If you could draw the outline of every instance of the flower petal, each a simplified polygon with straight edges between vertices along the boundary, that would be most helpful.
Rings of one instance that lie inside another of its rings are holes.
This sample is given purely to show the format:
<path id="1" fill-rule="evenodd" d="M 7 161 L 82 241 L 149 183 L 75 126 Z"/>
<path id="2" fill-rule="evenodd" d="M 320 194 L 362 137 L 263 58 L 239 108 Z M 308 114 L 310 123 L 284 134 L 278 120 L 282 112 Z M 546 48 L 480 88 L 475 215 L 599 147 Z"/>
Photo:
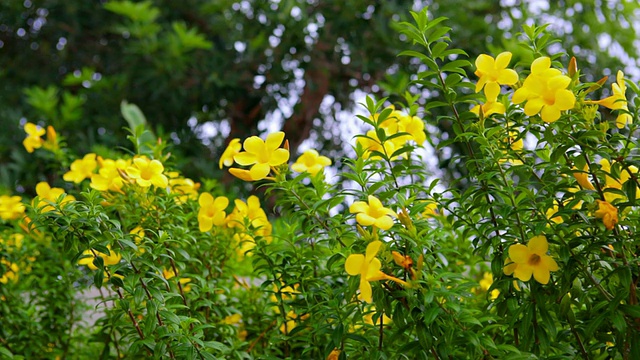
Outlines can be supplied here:
<path id="1" fill-rule="evenodd" d="M 352 276 L 360 275 L 360 272 L 365 260 L 365 256 L 362 254 L 352 254 L 348 256 L 348 257 L 345 263 L 345 269 L 348 274 Z"/>
<path id="2" fill-rule="evenodd" d="M 540 256 L 545 255 L 548 250 L 548 243 L 546 237 L 543 235 L 539 235 L 530 239 L 527 245 L 528 248 L 531 253 L 536 254 Z"/>
<path id="3" fill-rule="evenodd" d="M 542 284 L 547 284 L 549 281 L 550 277 L 550 273 L 548 269 L 544 267 L 540 266 L 537 266 L 533 268 L 533 275 L 536 281 L 537 281 Z"/>
<path id="4" fill-rule="evenodd" d="M 374 224 L 377 227 L 383 230 L 389 230 L 393 225 L 393 220 L 387 215 L 377 218 Z"/>
<path id="5" fill-rule="evenodd" d="M 371 286 L 368 281 L 364 280 L 366 279 L 361 279 L 360 284 L 360 293 L 359 298 L 363 301 L 370 303 L 372 302 L 372 290 Z"/>
<path id="6" fill-rule="evenodd" d="M 280 147 L 284 139 L 285 134 L 281 131 L 273 133 L 272 133 L 267 136 L 265 144 L 266 144 L 267 151 L 272 152 Z"/>
<path id="7" fill-rule="evenodd" d="M 366 257 L 367 261 L 372 261 L 373 257 L 374 259 L 379 250 L 382 244 L 382 242 L 378 240 L 372 242 L 367 246 L 366 253 Z"/>
<path id="8" fill-rule="evenodd" d="M 550 58 L 548 57 L 541 57 L 534 60 L 531 65 L 531 73 L 541 73 L 550 68 L 551 62 Z"/>
<path id="9" fill-rule="evenodd" d="M 569 110 L 574 108 L 575 102 L 575 95 L 569 90 L 563 89 L 565 90 L 560 90 L 556 92 L 555 97 L 555 105 L 561 110 Z"/>
<path id="10" fill-rule="evenodd" d="M 534 99 L 529 99 L 525 105 L 524 110 L 526 115 L 529 116 L 537 115 L 545 104 L 543 99 L 539 98 L 532 98 Z"/>
<path id="11" fill-rule="evenodd" d="M 377 219 L 365 213 L 358 213 L 356 216 L 356 221 L 361 225 L 365 226 L 369 226 L 374 224 L 376 220 Z"/>
<path id="12" fill-rule="evenodd" d="M 523 281 L 529 281 L 533 273 L 533 268 L 527 264 L 518 264 L 514 271 L 514 277 L 515 277 Z"/>
<path id="13" fill-rule="evenodd" d="M 369 205 L 366 202 L 362 201 L 357 201 L 352 204 L 349 208 L 350 213 L 367 213 L 369 209 Z"/>
<path id="14" fill-rule="evenodd" d="M 250 175 L 253 181 L 264 179 L 270 172 L 270 168 L 269 164 L 263 163 L 259 164 L 256 164 L 251 167 L 250 171 Z"/>
<path id="15" fill-rule="evenodd" d="M 255 164 L 258 160 L 256 155 L 252 153 L 246 152 L 242 152 L 237 154 L 233 157 L 236 163 L 240 165 L 246 166 Z"/>
<path id="16" fill-rule="evenodd" d="M 481 72 L 485 73 L 489 72 L 493 70 L 495 65 L 495 61 L 494 58 L 488 55 L 484 54 L 480 54 L 476 59 L 475 63 L 477 70 L 481 71 Z"/>
<path id="17" fill-rule="evenodd" d="M 500 86 L 498 83 L 494 82 L 490 82 L 488 83 L 487 83 L 484 89 L 485 94 L 487 99 L 487 102 L 495 102 L 497 99 L 497 97 L 500 93 Z"/>
<path id="18" fill-rule="evenodd" d="M 290 156 L 290 155 L 289 151 L 283 148 L 279 148 L 281 149 L 277 149 L 271 153 L 271 156 L 268 162 L 270 166 L 277 166 L 282 164 L 288 161 Z"/>
<path id="19" fill-rule="evenodd" d="M 561 114 L 559 109 L 557 106 L 553 105 L 554 106 L 547 106 L 543 107 L 540 114 L 543 121 L 550 123 L 555 121 L 559 119 Z"/>
<path id="20" fill-rule="evenodd" d="M 507 85 L 513 85 L 517 83 L 518 81 L 518 75 L 516 71 L 511 69 L 505 69 L 500 72 L 497 80 L 500 84 Z"/>
<path id="21" fill-rule="evenodd" d="M 516 264 L 523 264 L 528 262 L 531 253 L 527 246 L 520 244 L 517 244 L 510 246 L 508 251 L 509 253 L 509 258 L 513 260 Z"/>
<path id="22" fill-rule="evenodd" d="M 512 57 L 512 53 L 507 51 L 499 54 L 495 59 L 495 65 L 494 65 L 496 69 L 504 69 L 508 66 L 510 62 Z"/>
<path id="23" fill-rule="evenodd" d="M 555 271 L 559 270 L 559 267 L 555 260 L 550 256 L 546 255 L 542 255 L 544 256 L 541 256 L 541 266 L 543 266 L 549 270 L 551 271 Z"/>

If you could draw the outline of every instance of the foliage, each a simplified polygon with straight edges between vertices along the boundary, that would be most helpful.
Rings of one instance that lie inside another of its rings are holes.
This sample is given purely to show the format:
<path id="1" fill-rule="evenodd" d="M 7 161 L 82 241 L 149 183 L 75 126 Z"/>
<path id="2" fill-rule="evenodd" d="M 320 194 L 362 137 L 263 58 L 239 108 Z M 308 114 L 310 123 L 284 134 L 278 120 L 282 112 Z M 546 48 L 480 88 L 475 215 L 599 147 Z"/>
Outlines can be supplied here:
<path id="1" fill-rule="evenodd" d="M 270 358 L 398 358 L 402 359 L 451 358 L 607 358 L 634 359 L 640 357 L 640 309 L 636 291 L 640 276 L 638 227 L 638 85 L 618 74 L 611 97 L 598 98 L 593 93 L 605 83 L 586 82 L 575 57 L 564 70 L 560 55 L 545 52 L 556 41 L 544 26 L 526 25 L 518 38 L 531 61 L 510 67 L 511 53 L 479 56 L 474 67 L 463 50 L 453 46 L 446 18 L 430 18 L 426 10 L 411 13 L 412 21 L 396 24 L 409 43 L 401 54 L 423 65 L 397 102 L 367 97 L 364 105 L 368 114 L 357 116 L 370 130 L 354 139 L 355 156 L 343 158 L 345 183 L 330 183 L 322 169 L 331 162 L 315 151 L 289 166 L 290 146 L 282 132 L 232 141 L 218 164 L 245 181 L 257 181 L 270 199 L 236 198 L 210 179 L 197 183 L 174 170 L 178 160 L 161 136 L 152 133 L 141 111 L 132 104 L 121 104 L 136 152 L 74 155 L 58 134 L 26 124 L 27 145 L 66 181 L 64 189 L 42 181 L 36 185 L 33 201 L 7 196 L 0 197 L 0 275 L 0 353 L 9 358 Z M 466 150 L 452 158 L 469 176 L 447 183 L 432 178 L 425 168 L 425 129 L 449 122 L 455 136 L 438 141 L 436 151 L 449 152 L 456 146 Z M 96 317 L 89 319 L 83 290 L 99 289 Z M 157 30 L 147 24 L 158 15 L 152 12 L 144 17 L 129 17 L 143 35 Z M 423 101 L 425 91 L 441 93 L 441 100 Z M 276 216 L 269 218 L 264 205 L 271 200 Z M 604 117 L 603 106 L 615 112 L 616 118 Z M 126 12 L 129 7 L 111 7 L 113 12 Z M 203 44 L 187 31 L 194 44 Z M 479 79 L 467 76 L 474 68 Z"/>

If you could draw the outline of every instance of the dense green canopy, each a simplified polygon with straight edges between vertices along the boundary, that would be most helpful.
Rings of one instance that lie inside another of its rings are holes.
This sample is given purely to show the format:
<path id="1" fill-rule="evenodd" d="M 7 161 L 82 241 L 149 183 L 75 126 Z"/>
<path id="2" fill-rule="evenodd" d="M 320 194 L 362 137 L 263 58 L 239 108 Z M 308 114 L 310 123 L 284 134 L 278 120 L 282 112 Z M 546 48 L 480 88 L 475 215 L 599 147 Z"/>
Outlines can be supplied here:
<path id="1" fill-rule="evenodd" d="M 93 151 L 106 153 L 116 146 L 127 146 L 120 104 L 124 100 L 138 105 L 161 138 L 181 145 L 171 151 L 180 152 L 185 174 L 192 177 L 217 176 L 217 160 L 229 138 L 261 133 L 266 127 L 264 119 L 279 121 L 294 149 L 314 132 L 324 150 L 338 156 L 345 146 L 318 129 L 335 121 L 333 112 L 354 107 L 353 91 L 357 89 L 380 96 L 405 88 L 410 82 L 404 70 L 415 65 L 395 55 L 407 46 L 393 24 L 408 17 L 408 2 L 354 0 L 340 1 L 286 0 L 274 1 L 188 0 L 104 1 L 60 0 L 3 1 L 0 5 L 0 113 L 3 130 L 0 134 L 0 184 L 9 188 L 31 181 L 36 169 L 47 168 L 46 159 L 29 158 L 20 144 L 24 135 L 21 125 L 28 121 L 51 125 L 66 136 L 69 146 L 81 153 Z M 613 70 L 636 64 L 634 23 L 640 6 L 631 2 L 569 1 L 545 2 L 450 1 L 424 2 L 435 16 L 448 16 L 455 47 L 464 49 L 472 59 L 480 53 L 492 53 L 494 48 L 509 48 L 518 61 L 517 35 L 524 23 L 551 23 L 549 30 L 564 37 L 552 50 L 577 56 L 579 66 Z"/>

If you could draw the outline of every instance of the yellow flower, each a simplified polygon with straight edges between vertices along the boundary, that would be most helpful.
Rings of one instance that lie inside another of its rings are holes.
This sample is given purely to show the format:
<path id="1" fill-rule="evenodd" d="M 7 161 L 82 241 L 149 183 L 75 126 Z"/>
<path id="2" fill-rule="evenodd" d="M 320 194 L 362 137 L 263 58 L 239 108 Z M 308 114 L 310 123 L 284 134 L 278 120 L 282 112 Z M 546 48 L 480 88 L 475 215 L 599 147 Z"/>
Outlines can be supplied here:
<path id="1" fill-rule="evenodd" d="M 64 190 L 60 188 L 51 188 L 49 184 L 45 182 L 41 182 L 36 185 L 36 192 L 38 196 L 42 200 L 40 203 L 40 210 L 42 213 L 54 210 L 53 206 L 46 202 L 56 203 L 60 196 L 65 195 L 59 205 L 62 205 L 75 200 L 75 198 L 71 195 L 66 194 Z"/>
<path id="2" fill-rule="evenodd" d="M 169 182 L 169 186 L 172 192 L 180 195 L 175 197 L 176 204 L 184 204 L 190 199 L 194 200 L 198 198 L 198 190 L 200 187 L 200 183 L 195 183 L 192 179 L 180 177 L 178 172 L 168 172 Z"/>
<path id="3" fill-rule="evenodd" d="M 88 266 L 92 270 L 97 270 L 97 267 L 93 264 L 94 258 L 94 253 L 103 259 L 103 263 L 105 267 L 107 266 L 114 265 L 119 263 L 121 259 L 121 255 L 112 250 L 110 245 L 107 245 L 107 249 L 109 250 L 109 255 L 95 250 L 88 249 L 83 252 L 83 256 L 87 256 L 82 258 L 78 262 L 79 265 L 84 265 Z"/>
<path id="4" fill-rule="evenodd" d="M 581 171 L 574 167 L 571 169 L 573 170 L 572 174 L 577 181 L 580 186 L 584 189 L 591 190 L 595 190 L 594 186 L 593 185 L 589 179 L 589 174 L 587 165 L 585 165 L 582 171 Z"/>
<path id="5" fill-rule="evenodd" d="M 4 272 L 0 278 L 0 283 L 5 284 L 6 284 L 10 281 L 14 282 L 18 280 L 18 276 L 19 266 L 14 263 L 12 263 L 4 259 L 0 259 L 0 265 L 4 265 Z"/>
<path id="6" fill-rule="evenodd" d="M 249 137 L 244 141 L 243 146 L 245 151 L 234 155 L 234 161 L 240 165 L 247 166 L 252 165 L 249 171 L 252 180 L 255 181 L 263 179 L 269 174 L 271 167 L 279 166 L 289 160 L 289 151 L 283 148 L 279 148 L 283 141 L 285 134 L 282 132 L 276 132 L 268 135 L 265 141 L 256 136 Z"/>
<path id="7" fill-rule="evenodd" d="M 480 114 L 480 109 L 482 109 L 483 117 L 485 118 L 493 114 L 504 114 L 506 111 L 505 105 L 500 102 L 497 102 L 496 99 L 491 100 L 487 98 L 487 102 L 481 105 L 475 105 L 470 111 L 478 115 Z"/>
<path id="8" fill-rule="evenodd" d="M 293 330 L 297 325 L 299 321 L 303 321 L 309 318 L 309 313 L 299 317 L 298 316 L 293 310 L 290 310 L 287 314 L 286 318 L 287 320 L 280 327 L 280 331 L 285 334 L 287 334 Z"/>
<path id="9" fill-rule="evenodd" d="M 191 290 L 191 286 L 188 284 L 191 282 L 191 278 L 180 278 L 178 281 L 182 288 L 183 292 L 188 292 Z M 167 280 L 174 278 L 176 274 L 171 267 L 171 269 L 165 269 L 167 268 L 163 269 L 163 277 Z"/>
<path id="10" fill-rule="evenodd" d="M 233 315 L 226 316 L 222 321 L 222 323 L 230 325 L 234 325 L 239 324 L 242 320 L 242 315 L 240 314 L 231 314 Z"/>
<path id="11" fill-rule="evenodd" d="M 368 195 L 368 202 L 357 201 L 352 204 L 349 209 L 350 213 L 357 213 L 356 219 L 359 224 L 363 226 L 368 226 L 373 225 L 381 229 L 386 230 L 390 229 L 393 225 L 393 217 L 397 215 L 390 209 L 383 206 L 379 199 L 372 195 Z"/>
<path id="12" fill-rule="evenodd" d="M 375 326 L 380 324 L 380 319 L 379 317 L 375 323 L 374 324 L 373 317 L 376 312 L 376 309 L 374 305 L 370 305 L 366 307 L 366 312 L 363 316 L 363 322 L 366 324 Z M 387 314 L 382 313 L 382 321 L 383 325 L 387 325 L 392 323 L 392 319 L 386 315 Z"/>
<path id="13" fill-rule="evenodd" d="M 223 153 L 220 159 L 219 164 L 220 170 L 225 166 L 229 167 L 233 165 L 234 161 L 234 156 L 240 153 L 242 146 L 239 138 L 233 138 L 229 143 L 229 144 Z"/>
<path id="14" fill-rule="evenodd" d="M 398 130 L 401 132 L 405 132 L 410 135 L 410 139 L 406 140 L 413 140 L 418 145 L 422 145 L 426 140 L 425 128 L 424 121 L 420 118 L 416 116 L 410 116 L 402 113 L 399 117 L 399 125 Z"/>
<path id="15" fill-rule="evenodd" d="M 242 169 L 236 168 L 230 168 L 229 171 L 232 175 L 244 181 L 249 181 L 247 182 L 253 181 L 253 178 L 252 178 L 249 170 Z"/>
<path id="16" fill-rule="evenodd" d="M 59 149 L 59 146 L 57 134 L 55 130 L 52 126 L 47 126 L 46 135 L 46 141 L 41 145 L 46 149 L 51 151 L 55 151 Z"/>
<path id="17" fill-rule="evenodd" d="M 375 151 L 391 156 L 397 147 L 393 141 L 385 141 L 383 146 L 376 133 L 375 130 L 369 130 L 366 134 L 366 136 L 358 136 L 356 142 L 361 145 L 364 150 L 365 150 L 361 158 L 367 159 L 370 157 L 373 159 L 378 159 L 381 157 L 377 155 L 371 156 L 371 153 Z M 385 130 L 386 135 L 389 136 L 390 134 Z"/>
<path id="18" fill-rule="evenodd" d="M 6 241 L 4 239 L 0 238 L 0 244 L 5 244 L 6 248 L 6 249 L 9 253 L 13 252 L 13 249 L 21 249 L 24 238 L 24 235 L 18 233 L 14 233 L 9 236 Z"/>
<path id="19" fill-rule="evenodd" d="M 484 291 L 485 292 L 487 292 L 493 283 L 493 277 L 491 273 L 490 272 L 486 272 L 483 274 L 483 278 L 479 281 L 480 289 Z M 496 299 L 499 296 L 500 292 L 498 289 L 493 289 L 489 295 L 489 299 L 492 300 Z"/>
<path id="20" fill-rule="evenodd" d="M 142 187 L 149 187 L 153 185 L 157 187 L 164 188 L 168 187 L 168 179 L 163 173 L 164 167 L 160 161 L 156 160 L 151 160 L 146 157 L 138 157 L 133 160 L 133 165 L 128 167 L 126 170 L 127 175 L 136 181 L 137 184 Z"/>
<path id="21" fill-rule="evenodd" d="M 81 182 L 87 178 L 91 178 L 96 167 L 97 167 L 96 154 L 92 153 L 84 155 L 83 159 L 78 159 L 73 162 L 70 167 L 70 171 L 64 174 L 63 177 L 64 181 L 73 182 L 77 184 Z"/>
<path id="22" fill-rule="evenodd" d="M 567 89 L 571 81 L 569 77 L 562 75 L 559 70 L 550 68 L 551 60 L 547 57 L 541 57 L 533 61 L 531 68 L 531 73 L 525 80 L 522 87 L 515 91 L 512 100 L 514 104 L 518 104 L 527 101 L 523 110 L 527 116 L 532 116 L 540 113 L 542 120 L 546 122 L 553 122 L 559 119 L 561 111 L 569 110 L 573 108 L 575 104 L 575 95 L 571 91 Z"/>
<path id="23" fill-rule="evenodd" d="M 514 85 L 518 80 L 518 75 L 513 69 L 506 69 L 512 57 L 511 52 L 502 52 L 495 59 L 489 55 L 483 54 L 479 55 L 475 62 L 477 70 L 475 71 L 475 75 L 479 77 L 479 79 L 476 85 L 475 91 L 478 92 L 484 88 L 487 98 L 495 98 L 500 91 L 500 85 Z"/>
<path id="24" fill-rule="evenodd" d="M 610 202 L 600 200 L 596 200 L 598 205 L 598 210 L 596 210 L 594 214 L 596 218 L 602 219 L 603 223 L 608 230 L 612 230 L 618 222 L 618 209 L 614 206 L 609 203 Z"/>
<path id="25" fill-rule="evenodd" d="M 22 198 L 19 196 L 14 196 L 0 195 L 0 218 L 4 220 L 14 220 L 22 216 L 25 212 L 25 205 L 21 202 Z"/>
<path id="26" fill-rule="evenodd" d="M 198 215 L 199 228 L 201 232 L 205 232 L 211 230 L 213 226 L 220 226 L 224 225 L 226 216 L 225 210 L 229 203 L 229 199 L 223 196 L 215 198 L 210 193 L 202 193 L 198 200 L 200 207 Z"/>
<path id="27" fill-rule="evenodd" d="M 331 160 L 327 157 L 319 155 L 319 153 L 315 150 L 311 149 L 304 152 L 291 167 L 294 171 L 301 173 L 307 172 L 313 175 L 324 169 L 324 167 L 331 165 Z"/>
<path id="28" fill-rule="evenodd" d="M 620 110 L 616 122 L 617 127 L 621 129 L 623 128 L 632 121 L 632 116 L 625 111 L 628 111 L 628 106 L 626 96 L 626 85 L 624 81 L 624 73 L 618 70 L 616 80 L 618 81 L 612 85 L 612 95 L 606 98 L 596 101 L 584 101 L 588 104 L 598 104 L 613 110 Z"/>
<path id="29" fill-rule="evenodd" d="M 557 271 L 559 268 L 554 259 L 546 254 L 548 247 L 546 236 L 540 235 L 531 238 L 526 246 L 522 244 L 517 244 L 510 246 L 508 251 L 509 257 L 516 265 L 513 271 L 513 275 L 517 278 L 523 281 L 528 281 L 533 274 L 535 280 L 542 284 L 548 284 L 550 277 L 550 271 Z M 505 275 L 507 272 L 507 268 L 505 268 Z"/>
<path id="30" fill-rule="evenodd" d="M 140 246 L 146 235 L 144 230 L 141 226 L 137 226 L 128 233 L 133 236 L 131 237 L 133 238 L 135 243 L 138 247 L 138 251 L 137 252 L 139 255 L 145 253 L 145 248 Z"/>
<path id="31" fill-rule="evenodd" d="M 41 136 L 45 134 L 45 130 L 42 128 L 32 123 L 29 122 L 24 125 L 24 130 L 27 134 L 27 137 L 24 139 L 23 144 L 26 150 L 30 153 L 34 152 L 34 150 L 41 147 L 43 143 Z"/>
<path id="32" fill-rule="evenodd" d="M 98 156 L 97 161 L 100 166 L 97 174 L 92 174 L 90 187 L 99 191 L 113 191 L 122 193 L 123 179 L 120 173 L 125 173 L 125 171 L 130 165 L 129 161 L 121 159 L 114 160 L 110 159 L 103 159 Z"/>
<path id="33" fill-rule="evenodd" d="M 348 274 L 352 276 L 360 276 L 360 292 L 359 299 L 366 302 L 371 303 L 372 301 L 372 289 L 369 281 L 388 280 L 392 280 L 407 286 L 408 284 L 401 280 L 386 274 L 381 271 L 381 262 L 376 256 L 383 242 L 377 240 L 372 242 L 367 246 L 365 254 L 352 254 L 347 257 L 345 264 L 345 269 Z"/>
<path id="34" fill-rule="evenodd" d="M 271 235 L 272 227 L 268 219 L 266 214 L 260 205 L 260 202 L 257 196 L 253 195 L 248 198 L 246 203 L 239 199 L 234 200 L 235 207 L 231 214 L 230 213 L 226 220 L 228 228 L 238 228 L 241 230 L 247 230 L 246 225 L 248 224 L 252 229 L 254 234 L 268 238 Z"/>

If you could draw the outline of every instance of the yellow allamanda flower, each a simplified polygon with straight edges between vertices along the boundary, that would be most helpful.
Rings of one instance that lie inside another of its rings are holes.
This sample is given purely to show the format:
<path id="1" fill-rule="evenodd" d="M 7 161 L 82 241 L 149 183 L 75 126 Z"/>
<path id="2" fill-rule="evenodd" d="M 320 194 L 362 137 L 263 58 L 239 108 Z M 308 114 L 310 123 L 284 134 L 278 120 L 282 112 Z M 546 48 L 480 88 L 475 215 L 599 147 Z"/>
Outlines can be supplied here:
<path id="1" fill-rule="evenodd" d="M 609 203 L 610 202 L 600 200 L 596 200 L 598 207 L 594 214 L 596 218 L 602 219 L 603 223 L 608 230 L 612 230 L 618 222 L 618 209 L 614 206 Z"/>
<path id="2" fill-rule="evenodd" d="M 243 166 L 250 166 L 249 175 L 253 181 L 261 180 L 267 177 L 272 167 L 278 166 L 288 161 L 290 155 L 288 150 L 280 147 L 283 142 L 285 134 L 282 132 L 276 132 L 268 135 L 265 141 L 256 136 L 248 137 L 243 144 L 244 152 L 240 152 L 233 157 L 235 162 Z"/>
<path id="3" fill-rule="evenodd" d="M 138 247 L 138 252 L 137 250 L 138 255 L 140 255 L 146 252 L 145 248 L 140 246 L 144 239 L 146 235 L 145 231 L 144 230 L 141 226 L 137 226 L 128 233 L 133 236 L 132 237 L 135 243 Z"/>
<path id="4" fill-rule="evenodd" d="M 179 280 L 178 281 L 182 288 L 183 292 L 189 292 L 191 289 L 191 285 L 188 284 L 193 280 L 190 278 L 183 277 L 185 278 L 179 278 Z M 167 280 L 169 280 L 175 277 L 176 277 L 176 275 L 175 271 L 171 268 L 167 269 L 168 268 L 164 268 L 163 271 L 163 277 Z"/>
<path id="5" fill-rule="evenodd" d="M 6 249 L 9 253 L 13 252 L 14 249 L 20 249 L 22 246 L 24 239 L 24 235 L 23 235 L 19 233 L 15 233 L 10 235 L 9 236 L 6 240 L 2 238 L 0 238 L 0 244 L 4 244 L 5 245 Z"/>
<path id="6" fill-rule="evenodd" d="M 616 162 L 611 163 L 606 159 L 601 159 L 600 162 L 601 168 L 605 174 L 605 184 L 602 190 L 613 189 L 622 190 L 622 186 L 624 183 L 633 179 L 632 173 L 636 177 L 638 173 L 638 168 L 632 165 L 627 169 L 623 168 L 619 173 L 619 180 L 613 177 L 611 168 Z M 625 196 L 616 193 L 605 191 L 604 194 L 606 202 L 612 203 L 618 199 L 625 199 Z M 640 198 L 640 188 L 636 187 L 636 198 Z"/>
<path id="7" fill-rule="evenodd" d="M 69 182 L 73 182 L 77 184 L 81 182 L 87 178 L 91 178 L 95 169 L 98 165 L 96 158 L 96 154 L 90 153 L 85 155 L 82 159 L 78 159 L 73 162 L 70 166 L 70 171 L 69 171 L 63 175 L 63 179 Z"/>
<path id="8" fill-rule="evenodd" d="M 176 204 L 184 204 L 190 199 L 194 200 L 198 198 L 198 190 L 200 187 L 200 183 L 196 183 L 192 180 L 188 178 L 181 177 L 178 172 L 168 172 L 169 186 L 172 193 L 179 194 L 179 196 L 175 197 Z"/>
<path id="9" fill-rule="evenodd" d="M 121 255 L 112 250 L 110 245 L 107 245 L 107 249 L 109 250 L 109 255 L 95 250 L 88 249 L 83 252 L 83 256 L 87 256 L 82 258 L 78 262 L 79 265 L 86 265 L 89 269 L 93 270 L 97 270 L 97 267 L 93 263 L 95 255 L 100 256 L 103 260 L 104 267 L 114 265 L 119 263 L 121 259 Z"/>
<path id="10" fill-rule="evenodd" d="M 25 212 L 25 206 L 22 202 L 22 198 L 19 196 L 14 196 L 0 195 L 0 218 L 4 220 L 13 220 L 17 219 L 22 216 Z"/>
<path id="11" fill-rule="evenodd" d="M 142 187 L 149 187 L 153 185 L 157 187 L 164 188 L 168 187 L 168 180 L 167 176 L 163 174 L 164 170 L 164 167 L 160 161 L 156 160 L 152 160 L 146 157 L 142 156 L 133 159 L 133 164 L 126 169 L 126 173 L 130 178 L 134 179 L 137 184 Z"/>
<path id="12" fill-rule="evenodd" d="M 373 225 L 383 230 L 389 230 L 393 225 L 393 217 L 398 216 L 392 210 L 383 206 L 379 199 L 372 195 L 368 195 L 368 202 L 360 201 L 354 202 L 349 208 L 350 213 L 356 213 L 356 221 L 363 226 L 369 226 Z"/>
<path id="13" fill-rule="evenodd" d="M 482 291 L 487 292 L 490 288 L 493 283 L 493 277 L 491 273 L 489 272 L 484 272 L 483 277 L 479 282 L 480 288 Z M 489 300 L 494 300 L 499 296 L 500 292 L 498 289 L 493 289 L 489 295 Z"/>
<path id="14" fill-rule="evenodd" d="M 24 125 L 24 131 L 27 133 L 27 137 L 23 141 L 23 145 L 27 151 L 27 152 L 32 153 L 36 149 L 40 148 L 43 143 L 43 139 L 40 137 L 45 134 L 45 129 L 42 128 L 32 123 L 28 122 Z"/>
<path id="15" fill-rule="evenodd" d="M 99 191 L 110 191 L 122 193 L 122 189 L 124 182 L 121 174 L 126 173 L 126 169 L 130 166 L 130 161 L 119 159 L 114 160 L 110 159 L 103 159 L 98 156 L 97 161 L 100 167 L 97 174 L 92 174 L 90 187 Z"/>
<path id="16" fill-rule="evenodd" d="M 226 221 L 228 228 L 237 228 L 243 231 L 247 231 L 246 225 L 248 224 L 253 230 L 253 234 L 264 237 L 269 241 L 272 231 L 272 227 L 265 212 L 261 207 L 258 196 L 252 195 L 248 198 L 246 203 L 239 199 L 235 199 L 234 202 L 235 208 L 227 217 Z"/>
<path id="17" fill-rule="evenodd" d="M 72 201 L 76 201 L 74 196 L 66 194 L 64 190 L 60 188 L 55 187 L 51 188 L 49 184 L 45 182 L 41 182 L 36 185 L 36 192 L 38 196 L 42 200 L 40 203 L 40 210 L 42 213 L 54 210 L 53 206 L 47 203 L 47 201 L 54 203 L 56 203 L 58 198 L 62 195 L 66 195 L 59 204 L 62 205 Z"/>
<path id="18" fill-rule="evenodd" d="M 19 268 L 17 264 L 13 263 L 10 262 L 4 259 L 0 259 L 0 264 L 4 266 L 5 270 L 4 271 L 0 277 L 0 283 L 5 284 L 6 284 L 10 281 L 15 282 L 18 280 L 18 274 Z"/>
<path id="19" fill-rule="evenodd" d="M 529 281 L 532 275 L 540 284 L 548 284 L 551 271 L 557 271 L 559 267 L 553 258 L 546 254 L 548 250 L 548 243 L 545 235 L 540 235 L 532 238 L 528 241 L 527 245 L 519 244 L 511 245 L 508 251 L 509 257 L 515 265 L 508 265 L 504 270 L 505 274 L 510 273 L 515 277 L 523 281 Z"/>
<path id="20" fill-rule="evenodd" d="M 381 158 L 377 154 L 372 156 L 372 152 L 376 151 L 386 155 L 390 157 L 397 148 L 396 144 L 392 141 L 385 141 L 384 144 L 379 139 L 375 130 L 369 130 L 365 136 L 358 136 L 356 142 L 361 145 L 364 150 L 365 150 L 361 158 L 367 159 L 370 157 L 373 159 L 377 159 Z M 387 131 L 383 129 L 388 136 L 390 135 Z"/>
<path id="21" fill-rule="evenodd" d="M 572 174 L 580 186 L 584 189 L 591 190 L 595 190 L 595 188 L 591 182 L 589 178 L 589 174 L 587 165 L 585 165 L 581 171 L 574 167 L 571 169 L 573 170 Z"/>
<path id="22" fill-rule="evenodd" d="M 327 157 L 319 155 L 317 151 L 313 149 L 309 149 L 304 152 L 296 161 L 290 168 L 295 171 L 300 173 L 307 172 L 313 175 L 323 170 L 327 166 L 331 166 L 331 160 Z"/>
<path id="23" fill-rule="evenodd" d="M 628 112 L 628 105 L 626 97 L 626 85 L 624 81 L 624 73 L 619 70 L 616 77 L 616 83 L 612 83 L 612 95 L 606 98 L 596 101 L 584 101 L 588 104 L 597 104 L 608 108 L 612 110 L 620 110 L 616 120 L 616 126 L 621 129 L 623 128 L 632 121 L 632 117 Z"/>
<path id="24" fill-rule="evenodd" d="M 234 156 L 241 152 L 242 146 L 240 139 L 234 137 L 229 143 L 227 147 L 221 156 L 219 163 L 220 170 L 225 166 L 229 167 L 233 165 L 234 161 Z"/>
<path id="25" fill-rule="evenodd" d="M 472 107 L 470 111 L 478 115 L 480 114 L 480 110 L 482 110 L 483 117 L 485 118 L 493 114 L 505 114 L 506 110 L 505 105 L 497 101 L 497 98 L 491 98 L 487 97 L 487 101 L 483 104 Z"/>
<path id="26" fill-rule="evenodd" d="M 365 307 L 365 313 L 363 316 L 363 321 L 365 324 L 377 326 L 380 322 L 380 318 L 379 317 L 375 323 L 374 324 L 373 317 L 374 315 L 377 311 L 375 306 L 373 305 L 369 305 Z M 382 313 L 382 321 L 383 325 L 387 325 L 392 323 L 392 319 L 389 317 L 384 313 Z"/>
<path id="27" fill-rule="evenodd" d="M 518 75 L 513 69 L 507 69 L 512 57 L 512 53 L 508 52 L 501 52 L 495 59 L 491 56 L 484 54 L 479 55 L 475 62 L 476 68 L 475 75 L 479 77 L 479 79 L 476 85 L 475 91 L 478 92 L 484 88 L 487 99 L 495 99 L 500 92 L 500 85 L 514 85 L 518 80 Z M 484 116 L 488 116 L 486 112 Z"/>
<path id="28" fill-rule="evenodd" d="M 42 143 L 42 147 L 43 147 L 48 150 L 53 151 L 57 151 L 59 148 L 59 146 L 57 134 L 55 130 L 51 125 L 47 126 L 46 135 L 46 140 Z"/>
<path id="29" fill-rule="evenodd" d="M 215 198 L 210 193 L 201 193 L 198 201 L 200 206 L 198 214 L 198 218 L 199 228 L 201 232 L 205 232 L 211 230 L 215 224 L 215 226 L 221 226 L 225 224 L 226 214 L 225 210 L 229 203 L 229 199 L 223 196 Z"/>
<path id="30" fill-rule="evenodd" d="M 371 242 L 367 247 L 365 254 L 352 254 L 347 257 L 345 264 L 345 269 L 348 274 L 352 276 L 360 276 L 360 283 L 359 288 L 360 290 L 359 299 L 366 302 L 371 303 L 372 301 L 372 289 L 370 283 L 371 281 L 390 280 L 397 282 L 403 285 L 408 286 L 406 282 L 392 276 L 386 274 L 381 271 L 381 262 L 376 256 L 379 250 L 382 245 L 381 241 L 376 240 Z"/>
<path id="31" fill-rule="evenodd" d="M 571 78 L 561 74 L 560 70 L 550 68 L 551 62 L 550 58 L 546 57 L 540 57 L 533 61 L 531 65 L 531 73 L 525 80 L 522 87 L 515 91 L 512 100 L 513 104 L 519 104 L 525 101 L 524 111 L 527 116 L 533 116 L 539 113 L 543 121 L 548 122 L 554 122 L 560 118 L 561 111 L 573 109 L 575 102 L 575 95 L 567 88 L 571 82 Z"/>

